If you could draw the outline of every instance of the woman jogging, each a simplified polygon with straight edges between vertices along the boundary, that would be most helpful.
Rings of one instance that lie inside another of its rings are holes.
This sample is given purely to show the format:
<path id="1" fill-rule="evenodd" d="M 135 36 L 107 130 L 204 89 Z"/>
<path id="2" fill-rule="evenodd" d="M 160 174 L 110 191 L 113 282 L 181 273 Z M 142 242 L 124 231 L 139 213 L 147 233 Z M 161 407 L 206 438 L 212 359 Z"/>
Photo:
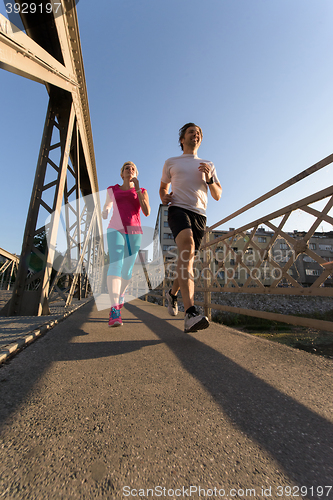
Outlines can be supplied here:
<path id="1" fill-rule="evenodd" d="M 150 214 L 150 210 L 148 193 L 144 188 L 140 188 L 138 178 L 138 171 L 134 162 L 125 162 L 121 169 L 120 174 L 123 181 L 122 185 L 117 184 L 107 188 L 107 194 L 102 213 L 103 219 L 107 219 L 111 206 L 113 209 L 112 215 L 107 230 L 107 238 L 110 262 L 107 274 L 107 285 L 111 303 L 111 309 L 109 317 L 109 326 L 113 327 L 118 326 L 122 326 L 121 311 L 124 301 L 125 292 L 131 278 L 134 264 L 140 248 L 142 236 L 142 232 L 140 216 L 140 209 L 146 217 Z"/>

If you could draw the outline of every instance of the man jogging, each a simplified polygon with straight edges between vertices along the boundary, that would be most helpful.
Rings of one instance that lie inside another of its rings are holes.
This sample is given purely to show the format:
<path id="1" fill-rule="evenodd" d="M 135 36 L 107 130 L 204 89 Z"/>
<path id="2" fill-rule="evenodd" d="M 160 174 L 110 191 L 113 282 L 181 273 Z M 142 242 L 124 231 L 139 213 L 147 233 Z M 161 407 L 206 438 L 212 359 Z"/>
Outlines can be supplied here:
<path id="1" fill-rule="evenodd" d="M 162 203 L 169 206 L 168 213 L 168 222 L 178 249 L 177 277 L 174 281 L 171 289 L 167 294 L 169 313 L 174 316 L 178 314 L 177 295 L 180 288 L 184 305 L 185 313 L 184 332 L 192 332 L 204 329 L 209 326 L 208 318 L 199 314 L 194 304 L 194 288 L 193 265 L 195 251 L 199 249 L 206 227 L 206 218 L 207 196 L 208 189 L 216 202 L 220 199 L 222 191 L 213 163 L 199 158 L 197 152 L 202 140 L 202 129 L 193 123 L 187 123 L 179 131 L 179 143 L 183 152 L 181 156 L 170 158 L 164 164 L 159 192 Z M 171 183 L 171 193 L 168 192 Z"/>

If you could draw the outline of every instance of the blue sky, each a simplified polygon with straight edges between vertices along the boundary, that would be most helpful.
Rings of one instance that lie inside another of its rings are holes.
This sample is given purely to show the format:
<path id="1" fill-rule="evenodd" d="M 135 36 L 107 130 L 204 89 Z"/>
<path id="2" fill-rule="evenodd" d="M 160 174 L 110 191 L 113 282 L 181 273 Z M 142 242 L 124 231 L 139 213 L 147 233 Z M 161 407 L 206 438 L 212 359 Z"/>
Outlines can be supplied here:
<path id="1" fill-rule="evenodd" d="M 144 224 L 154 226 L 160 201 L 158 192 L 163 164 L 168 157 L 182 154 L 178 144 L 178 129 L 186 122 L 193 121 L 202 126 L 204 135 L 198 156 L 214 162 L 223 188 L 222 198 L 218 203 L 210 197 L 208 207 L 208 226 L 213 224 L 333 152 L 333 70 L 332 63 L 333 29 L 333 0 L 190 0 L 100 0 L 95 8 L 86 0 L 80 0 L 77 9 L 91 117 L 99 185 L 100 191 L 120 181 L 119 172 L 121 165 L 128 160 L 134 161 L 139 169 L 141 186 L 147 187 L 153 211 Z M 1 97 L 0 143 L 1 151 L 1 196 L 0 247 L 14 253 L 20 252 L 48 100 L 45 86 L 0 70 Z M 223 229 L 242 225 L 331 184 L 333 169 L 327 166 L 323 171 L 246 215 L 228 223 Z M 307 218 L 299 215 L 287 229 L 309 229 Z M 324 230 L 333 229 L 326 223 Z M 0 12 L 6 14 L 1 3 Z"/>

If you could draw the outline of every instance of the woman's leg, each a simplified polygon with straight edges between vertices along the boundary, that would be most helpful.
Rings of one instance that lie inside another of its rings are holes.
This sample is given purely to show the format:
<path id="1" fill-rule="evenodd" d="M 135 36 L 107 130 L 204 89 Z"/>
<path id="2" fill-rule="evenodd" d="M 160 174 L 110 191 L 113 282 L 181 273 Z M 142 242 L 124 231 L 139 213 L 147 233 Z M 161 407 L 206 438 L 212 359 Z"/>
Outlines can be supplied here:
<path id="1" fill-rule="evenodd" d="M 121 278 L 114 276 L 107 275 L 107 286 L 110 299 L 111 307 L 115 307 L 115 306 L 119 305 L 119 300 L 121 284 Z"/>
<path id="2" fill-rule="evenodd" d="M 130 282 L 132 275 L 134 264 L 139 251 L 141 246 L 142 234 L 130 234 L 126 236 L 126 242 L 124 256 L 124 262 L 121 275 L 122 279 L 121 288 L 121 295 L 125 293 L 126 289 Z"/>
<path id="3" fill-rule="evenodd" d="M 122 268 L 124 263 L 125 243 L 125 239 L 123 234 L 115 230 L 109 229 L 107 231 L 107 238 L 110 262 L 107 274 L 107 285 L 110 299 L 111 303 L 111 307 L 119 306 L 119 298 L 121 290 L 121 280 Z"/>

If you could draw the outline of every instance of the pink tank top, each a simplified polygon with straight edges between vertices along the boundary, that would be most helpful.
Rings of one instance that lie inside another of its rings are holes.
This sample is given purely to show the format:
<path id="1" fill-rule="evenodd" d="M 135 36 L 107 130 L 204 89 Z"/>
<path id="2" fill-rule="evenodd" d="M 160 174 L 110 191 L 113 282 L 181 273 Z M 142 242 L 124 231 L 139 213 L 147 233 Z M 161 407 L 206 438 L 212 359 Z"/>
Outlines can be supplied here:
<path id="1" fill-rule="evenodd" d="M 142 234 L 140 215 L 141 206 L 135 188 L 127 190 L 122 190 L 118 184 L 107 188 L 108 193 L 113 203 L 113 212 L 107 229 L 115 229 L 120 232 L 126 234 L 133 234 L 138 233 Z M 142 193 L 146 191 L 144 188 L 140 188 Z"/>

